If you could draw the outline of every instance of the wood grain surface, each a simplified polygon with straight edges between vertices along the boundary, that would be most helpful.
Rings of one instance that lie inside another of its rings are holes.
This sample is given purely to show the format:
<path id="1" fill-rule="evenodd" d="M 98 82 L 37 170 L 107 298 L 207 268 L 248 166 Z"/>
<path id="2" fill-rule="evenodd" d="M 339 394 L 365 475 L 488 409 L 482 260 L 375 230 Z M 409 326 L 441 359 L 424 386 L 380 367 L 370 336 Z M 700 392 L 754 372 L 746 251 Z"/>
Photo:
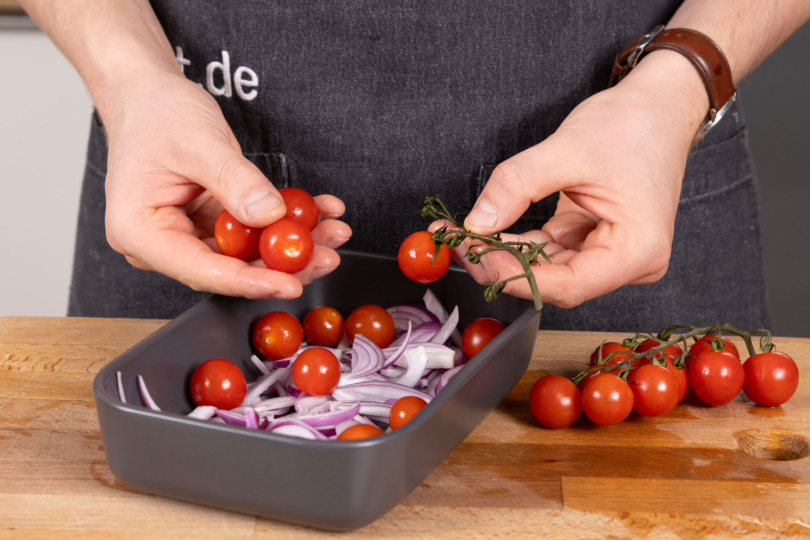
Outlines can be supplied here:
<path id="1" fill-rule="evenodd" d="M 505 400 L 432 475 L 394 510 L 373 524 L 352 533 L 327 533 L 135 492 L 116 480 L 106 465 L 91 390 L 93 375 L 107 362 L 166 323 L 164 321 L 48 318 L 1 318 L 0 323 L 0 538 L 74 539 L 263 538 L 525 538 L 774 538 L 810 535 L 810 458 L 793 459 L 810 452 L 810 429 L 805 419 L 810 413 L 810 339 L 776 339 L 778 349 L 791 354 L 800 366 L 801 382 L 795 398 L 780 408 L 759 408 L 742 396 L 728 405 L 711 409 L 692 396 L 665 416 L 653 419 L 636 417 L 611 427 L 597 427 L 583 417 L 569 429 L 550 430 L 539 427 L 528 412 L 527 399 L 532 382 L 547 372 L 574 374 L 601 341 L 615 335 L 568 332 L 539 332 L 530 369 Z"/>

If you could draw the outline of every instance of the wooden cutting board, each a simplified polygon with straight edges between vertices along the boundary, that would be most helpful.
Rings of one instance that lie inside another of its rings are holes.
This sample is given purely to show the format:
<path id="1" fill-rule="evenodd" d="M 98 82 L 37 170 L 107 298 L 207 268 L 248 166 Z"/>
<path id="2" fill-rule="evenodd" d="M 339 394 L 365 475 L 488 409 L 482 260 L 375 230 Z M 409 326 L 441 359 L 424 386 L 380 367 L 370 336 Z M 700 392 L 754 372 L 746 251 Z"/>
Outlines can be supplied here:
<path id="1" fill-rule="evenodd" d="M 322 537 L 359 538 L 599 538 L 603 537 L 688 538 L 771 538 L 810 534 L 810 458 L 781 460 L 810 454 L 810 339 L 776 339 L 777 348 L 792 355 L 802 370 L 799 391 L 787 405 L 772 409 L 757 407 L 742 397 L 722 407 L 708 408 L 691 395 L 666 416 L 650 420 L 634 416 L 619 425 L 599 428 L 583 418 L 569 429 L 549 430 L 536 425 L 526 405 L 531 384 L 545 373 L 574 374 L 601 341 L 617 335 L 575 332 L 539 332 L 530 369 L 506 399 L 435 472 L 401 504 L 377 522 L 352 533 L 328 533 L 138 493 L 117 481 L 106 465 L 90 388 L 94 374 L 107 362 L 163 325 L 166 321 L 47 318 L 1 318 L 0 323 L 0 538 L 97 539 L 219 538 L 234 536 L 272 539 Z"/>

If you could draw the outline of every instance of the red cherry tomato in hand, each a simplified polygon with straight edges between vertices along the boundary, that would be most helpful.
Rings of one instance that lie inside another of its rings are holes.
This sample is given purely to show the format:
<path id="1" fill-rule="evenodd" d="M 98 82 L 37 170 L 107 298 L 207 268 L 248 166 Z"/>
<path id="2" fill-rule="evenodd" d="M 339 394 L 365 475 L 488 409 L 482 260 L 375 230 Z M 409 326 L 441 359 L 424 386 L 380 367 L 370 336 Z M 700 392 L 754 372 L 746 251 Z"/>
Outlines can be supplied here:
<path id="1" fill-rule="evenodd" d="M 396 331 L 394 322 L 392 317 L 388 311 L 378 305 L 368 304 L 355 309 L 346 320 L 345 328 L 348 340 L 353 343 L 356 335 L 360 334 L 371 340 L 381 348 L 385 348 L 393 341 Z"/>
<path id="2" fill-rule="evenodd" d="M 492 318 L 480 318 L 470 323 L 463 332 L 462 339 L 462 349 L 467 358 L 471 358 L 483 348 L 506 328 L 504 324 Z"/>
<path id="3" fill-rule="evenodd" d="M 634 401 L 634 395 L 628 384 L 616 375 L 609 373 L 602 373 L 590 379 L 582 393 L 582 408 L 586 415 L 596 424 L 605 426 L 618 423 L 626 419 L 633 409 Z"/>
<path id="4" fill-rule="evenodd" d="M 611 353 L 616 353 L 608 360 L 607 365 L 614 365 L 620 362 L 630 359 L 634 354 L 633 350 L 619 343 L 613 342 L 608 342 L 601 345 L 602 357 L 603 361 Z M 600 347 L 597 347 L 592 354 L 590 358 L 590 366 L 596 366 L 599 355 Z M 621 368 L 609 371 L 617 374 L 627 366 L 622 366 Z M 641 361 L 639 359 L 631 364 L 632 367 L 637 367 Z M 625 352 L 629 354 L 621 354 Z"/>
<path id="5" fill-rule="evenodd" d="M 345 429 L 337 438 L 337 440 L 355 440 L 368 438 L 384 434 L 384 432 L 378 427 L 366 424 L 357 424 Z"/>
<path id="6" fill-rule="evenodd" d="M 701 353 L 712 350 L 711 342 L 715 336 L 712 334 L 708 334 L 700 339 L 693 345 L 690 347 L 689 352 L 690 357 L 686 360 L 687 369 L 694 358 L 691 357 L 698 357 Z M 740 358 L 739 351 L 731 340 L 726 337 L 722 337 L 722 340 L 725 345 L 723 352 L 732 354 L 738 358 Z"/>
<path id="7" fill-rule="evenodd" d="M 284 217 L 266 227 L 261 234 L 259 245 L 260 256 L 267 268 L 291 274 L 298 272 L 304 269 L 311 260 L 314 252 L 314 239 L 309 229 L 300 223 Z"/>
<path id="8" fill-rule="evenodd" d="M 658 342 L 651 340 L 645 340 L 636 345 L 635 352 L 638 353 L 645 352 L 660 345 Z M 676 344 L 666 347 L 663 351 L 663 355 L 669 355 L 675 357 L 681 356 L 683 353 L 683 349 Z M 661 358 L 661 351 L 655 355 L 659 358 Z"/>
<path id="9" fill-rule="evenodd" d="M 561 428 L 569 426 L 580 417 L 582 410 L 582 395 L 579 389 L 569 379 L 556 375 L 550 374 L 539 379 L 532 387 L 529 400 L 530 408 L 533 415 L 538 422 L 548 428 Z"/>
<path id="10" fill-rule="evenodd" d="M 251 261 L 259 258 L 259 240 L 263 229 L 247 226 L 236 220 L 227 210 L 223 210 L 215 220 L 214 235 L 218 247 L 222 254 L 246 261 Z"/>
<path id="11" fill-rule="evenodd" d="M 303 330 L 297 319 L 288 313 L 277 311 L 266 314 L 256 322 L 253 332 L 253 344 L 261 356 L 273 360 L 280 360 L 293 356 L 301 346 L 303 339 Z"/>
<path id="12" fill-rule="evenodd" d="M 320 212 L 314 199 L 310 194 L 301 189 L 293 187 L 288 187 L 279 191 L 284 201 L 287 208 L 286 217 L 301 224 L 311 231 L 317 225 Z"/>
<path id="13" fill-rule="evenodd" d="M 328 347 L 332 347 L 338 343 L 344 334 L 344 320 L 340 313 L 333 308 L 325 306 L 321 306 L 313 309 L 305 316 L 303 323 L 303 328 L 304 338 L 312 345 Z"/>
<path id="14" fill-rule="evenodd" d="M 247 391 L 245 377 L 236 365 L 227 360 L 219 358 L 215 358 L 202 363 L 193 373 L 190 387 L 192 399 L 197 406 L 213 406 L 219 409 L 229 410 L 241 405 Z"/>
<path id="15" fill-rule="evenodd" d="M 647 364 L 633 371 L 628 378 L 634 399 L 633 409 L 640 415 L 650 417 L 658 416 L 670 411 L 678 402 L 680 389 L 679 384 L 674 374 L 662 366 Z"/>
<path id="16" fill-rule="evenodd" d="M 436 281 L 446 273 L 449 267 L 451 260 L 450 250 L 445 244 L 441 244 L 438 256 L 434 260 L 435 250 L 435 244 L 432 239 L 432 233 L 425 231 L 420 231 L 412 234 L 405 239 L 398 250 L 398 259 L 399 267 L 406 276 L 412 280 L 421 283 L 428 283 Z"/>
<path id="17" fill-rule="evenodd" d="M 679 389 L 679 395 L 678 404 L 684 399 L 688 392 L 689 388 L 689 382 L 686 368 L 681 369 L 677 369 L 674 363 L 676 359 L 671 356 L 667 355 L 665 356 L 666 364 L 666 369 L 672 373 L 678 381 Z M 648 365 L 652 363 L 649 359 L 646 358 L 641 361 L 641 365 Z"/>
<path id="18" fill-rule="evenodd" d="M 745 373 L 739 358 L 730 352 L 715 352 L 710 350 L 702 353 L 696 358 L 694 358 L 688 368 L 688 375 L 690 386 L 699 399 L 712 406 L 722 405 L 732 400 L 738 395 L 744 384 Z"/>
<path id="19" fill-rule="evenodd" d="M 292 375 L 293 382 L 301 391 L 311 395 L 320 396 L 331 394 L 337 386 L 340 380 L 341 370 L 339 362 L 333 353 L 323 348 L 313 347 L 304 350 L 298 355 L 293 364 Z"/>
<path id="20" fill-rule="evenodd" d="M 745 380 L 743 388 L 745 393 L 751 400 L 760 405 L 770 407 L 778 406 L 788 401 L 793 395 L 798 387 L 799 373 L 796 363 L 791 357 L 783 353 L 774 351 L 757 354 L 748 358 L 744 364 Z"/>
<path id="21" fill-rule="evenodd" d="M 397 400 L 392 407 L 389 416 L 389 425 L 394 430 L 399 429 L 415 417 L 417 413 L 421 411 L 428 403 L 424 400 L 415 396 L 406 396 Z"/>

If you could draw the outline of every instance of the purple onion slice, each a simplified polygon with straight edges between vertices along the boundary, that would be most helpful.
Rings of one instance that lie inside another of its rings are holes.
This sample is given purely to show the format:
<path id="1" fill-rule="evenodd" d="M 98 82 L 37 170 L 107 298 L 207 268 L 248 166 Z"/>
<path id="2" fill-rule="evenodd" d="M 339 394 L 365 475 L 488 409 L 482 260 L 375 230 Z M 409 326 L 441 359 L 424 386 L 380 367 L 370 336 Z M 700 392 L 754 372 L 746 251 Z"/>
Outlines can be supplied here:
<path id="1" fill-rule="evenodd" d="M 187 415 L 187 417 L 192 418 L 203 420 L 208 420 L 214 417 L 216 413 L 216 407 L 212 406 L 198 406 Z"/>
<path id="2" fill-rule="evenodd" d="M 355 336 L 354 345 L 352 349 L 352 371 L 347 377 L 354 378 L 358 378 L 378 372 L 383 366 L 385 359 L 384 353 L 374 342 L 362 335 Z"/>
<path id="3" fill-rule="evenodd" d="M 288 408 L 296 403 L 296 398 L 289 396 L 281 396 L 260 401 L 252 407 L 256 412 L 273 411 Z"/>
<path id="4" fill-rule="evenodd" d="M 425 304 L 427 309 L 434 314 L 441 323 L 445 323 L 449 317 L 444 307 L 435 295 L 430 289 L 427 289 L 423 298 Z M 450 338 L 457 347 L 462 347 L 462 334 L 457 328 L 452 331 Z"/>
<path id="5" fill-rule="evenodd" d="M 142 376 L 138 374 L 137 379 L 139 388 L 141 396 L 147 407 L 148 408 L 155 411 L 161 411 L 149 393 L 144 380 Z"/>
<path id="6" fill-rule="evenodd" d="M 306 412 L 321 404 L 329 402 L 331 400 L 331 396 L 313 396 L 305 394 L 295 399 L 294 405 L 296 412 Z"/>
<path id="7" fill-rule="evenodd" d="M 271 434 L 272 433 L 313 440 L 326 440 L 325 436 L 319 432 L 303 424 L 290 423 L 270 429 Z"/>
<path id="8" fill-rule="evenodd" d="M 388 420 L 392 406 L 391 404 L 384 404 L 373 402 L 359 402 L 359 414 L 385 418 L 383 422 L 388 423 Z"/>
<path id="9" fill-rule="evenodd" d="M 448 341 L 453 330 L 455 330 L 458 324 L 459 318 L 459 313 L 457 305 L 440 330 L 431 340 L 432 343 L 443 344 Z"/>
<path id="10" fill-rule="evenodd" d="M 427 356 L 427 369 L 448 369 L 454 367 L 455 353 L 451 348 L 435 343 L 410 343 L 405 352 L 393 365 L 408 368 L 408 354 L 410 350 L 422 348 Z"/>
<path id="11" fill-rule="evenodd" d="M 408 304 L 395 306 L 387 310 L 392 317 L 397 331 L 403 331 L 407 329 L 408 323 L 417 326 L 423 323 L 434 321 L 438 322 L 436 316 L 423 307 L 418 305 Z"/>
<path id="12" fill-rule="evenodd" d="M 364 383 L 359 383 L 338 388 L 332 394 L 334 399 L 338 401 L 371 401 L 383 403 L 387 400 L 392 399 L 396 400 L 405 396 L 414 396 L 429 400 L 430 397 L 419 391 L 402 385 L 391 382 L 368 382 Z"/>
<path id="13" fill-rule="evenodd" d="M 406 350 L 406 354 L 408 361 L 408 367 L 406 373 L 399 377 L 391 380 L 391 382 L 408 387 L 416 387 L 427 365 L 427 356 L 423 347 L 417 347 Z"/>
<path id="14" fill-rule="evenodd" d="M 430 342 L 433 337 L 439 332 L 442 326 L 439 322 L 428 322 L 413 328 L 410 338 L 408 340 L 410 344 Z M 395 350 L 404 342 L 407 334 L 402 334 L 392 341 L 388 348 Z"/>
<path id="15" fill-rule="evenodd" d="M 259 416 L 253 408 L 249 408 L 245 413 L 245 426 L 250 429 L 258 429 L 260 420 Z"/>
<path id="16" fill-rule="evenodd" d="M 351 419 L 360 414 L 360 403 L 354 402 L 355 403 L 345 402 L 339 404 L 334 409 L 327 412 L 320 412 L 316 414 L 306 413 L 288 417 L 290 419 L 295 418 L 312 427 L 322 427 L 333 426 Z"/>
<path id="17" fill-rule="evenodd" d="M 245 427 L 246 425 L 246 419 L 245 415 L 235 413 L 219 409 L 216 412 L 217 417 L 221 419 L 227 424 L 231 425 L 235 425 Z"/>
<path id="18" fill-rule="evenodd" d="M 400 346 L 391 353 L 390 356 L 385 353 L 385 349 L 383 352 L 385 359 L 381 368 L 386 368 L 394 364 L 399 359 L 406 349 L 411 339 L 413 326 L 410 320 L 407 324 L 407 330 L 404 336 L 404 338 Z"/>
<path id="19" fill-rule="evenodd" d="M 449 382 L 464 366 L 462 365 L 449 370 L 443 374 L 440 378 L 435 390 L 437 395 Z"/>
<path id="20" fill-rule="evenodd" d="M 338 423 L 335 427 L 336 436 L 338 436 L 349 427 L 350 427 L 359 423 L 353 419 L 351 419 L 344 422 Z"/>
<path id="21" fill-rule="evenodd" d="M 256 367 L 260 370 L 263 375 L 269 375 L 271 371 L 267 367 L 262 360 L 259 359 L 257 355 L 252 355 L 251 360 Z"/>
<path id="22" fill-rule="evenodd" d="M 247 392 L 242 403 L 243 406 L 251 406 L 260 401 L 260 395 L 266 392 L 276 382 L 287 376 L 290 372 L 290 368 L 280 368 L 273 371 L 269 374 L 258 378 Z"/>
<path id="23" fill-rule="evenodd" d="M 116 373 L 118 392 L 120 401 L 125 404 L 127 403 L 123 386 L 122 377 L 122 373 L 118 370 Z"/>

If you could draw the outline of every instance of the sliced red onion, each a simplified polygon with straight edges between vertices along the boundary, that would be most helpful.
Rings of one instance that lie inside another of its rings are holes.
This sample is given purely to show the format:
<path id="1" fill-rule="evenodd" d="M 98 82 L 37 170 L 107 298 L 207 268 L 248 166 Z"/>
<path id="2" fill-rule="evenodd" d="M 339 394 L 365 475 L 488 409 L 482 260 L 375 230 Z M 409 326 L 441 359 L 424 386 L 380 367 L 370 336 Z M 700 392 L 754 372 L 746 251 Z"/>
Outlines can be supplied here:
<path id="1" fill-rule="evenodd" d="M 332 397 L 328 395 L 324 396 L 316 396 L 304 395 L 294 399 L 295 403 L 294 407 L 297 412 L 306 412 L 317 406 L 330 401 Z"/>
<path id="2" fill-rule="evenodd" d="M 317 431 L 303 424 L 300 425 L 291 423 L 283 425 L 270 429 L 271 433 L 313 440 L 326 440 L 325 436 Z"/>
<path id="3" fill-rule="evenodd" d="M 385 354 L 385 350 L 383 353 L 386 358 L 382 367 L 386 368 L 394 364 L 401 356 L 406 349 L 408 345 L 412 335 L 413 324 L 409 321 L 407 324 L 407 330 L 404 336 L 404 338 L 399 348 L 393 350 L 393 352 L 389 355 Z"/>
<path id="4" fill-rule="evenodd" d="M 423 300 L 428 310 L 435 315 L 440 323 L 445 323 L 449 317 L 444 307 L 435 295 L 430 289 L 427 289 L 423 297 Z M 456 327 L 452 332 L 450 336 L 453 342 L 457 347 L 462 347 L 462 336 L 459 330 Z"/>
<path id="5" fill-rule="evenodd" d="M 265 365 L 263 361 L 259 359 L 257 355 L 252 355 L 251 360 L 261 372 L 264 375 L 270 375 L 270 369 Z"/>
<path id="6" fill-rule="evenodd" d="M 337 349 L 341 351 L 345 351 L 351 348 L 351 344 L 348 339 L 348 337 L 344 334 L 336 346 Z"/>
<path id="7" fill-rule="evenodd" d="M 454 361 L 454 367 L 466 364 L 469 360 L 463 352 L 462 348 L 456 347 L 451 347 L 455 354 Z"/>
<path id="8" fill-rule="evenodd" d="M 315 428 L 322 434 L 328 438 L 326 439 L 334 439 L 336 436 L 336 428 L 331 426 L 327 427 L 319 428 Z"/>
<path id="9" fill-rule="evenodd" d="M 404 352 L 394 364 L 399 367 L 403 367 L 407 368 L 409 364 L 408 359 L 412 350 L 421 348 L 427 356 L 427 369 L 448 369 L 454 367 L 455 353 L 451 348 L 435 343 L 410 343 Z"/>
<path id="10" fill-rule="evenodd" d="M 149 393 L 144 380 L 142 376 L 138 374 L 137 379 L 139 388 L 141 396 L 146 405 L 149 409 L 157 411 L 161 411 Z"/>
<path id="11" fill-rule="evenodd" d="M 221 418 L 214 416 L 216 417 L 211 418 L 209 421 L 213 423 L 220 423 L 224 424 L 225 423 Z"/>
<path id="12" fill-rule="evenodd" d="M 365 376 L 359 377 L 355 377 L 350 374 L 342 374 L 340 380 L 338 384 L 338 388 L 344 386 L 354 384 L 361 382 L 387 382 L 388 380 L 386 377 L 376 373 L 372 373 Z"/>
<path id="13" fill-rule="evenodd" d="M 359 423 L 353 419 L 351 419 L 344 422 L 342 422 L 336 425 L 335 428 L 336 435 L 338 436 L 349 427 L 350 427 Z"/>
<path id="14" fill-rule="evenodd" d="M 282 396 L 264 400 L 257 403 L 252 407 L 256 412 L 273 411 L 280 409 L 288 408 L 296 403 L 297 398 L 290 396 Z"/>
<path id="15" fill-rule="evenodd" d="M 413 326 L 417 326 L 423 323 L 434 321 L 438 322 L 437 317 L 421 306 L 410 304 L 406 304 L 392 307 L 387 310 L 391 315 L 394 321 L 396 330 L 403 331 L 407 329 L 408 323 L 412 323 Z"/>
<path id="16" fill-rule="evenodd" d="M 378 372 L 382 368 L 385 361 L 385 357 L 382 351 L 374 342 L 362 335 L 356 335 L 352 351 L 352 372 L 346 377 L 357 378 Z"/>
<path id="17" fill-rule="evenodd" d="M 372 401 L 382 403 L 389 399 L 398 399 L 405 396 L 414 396 L 425 398 L 425 394 L 417 390 L 392 382 L 368 382 L 364 383 L 359 383 L 338 388 L 333 392 L 333 398 L 338 401 Z"/>
<path id="18" fill-rule="evenodd" d="M 276 369 L 289 367 L 292 363 L 292 360 L 288 358 L 288 359 L 279 360 L 274 362 L 274 366 Z"/>
<path id="19" fill-rule="evenodd" d="M 384 422 L 388 424 L 388 420 L 392 406 L 391 404 L 384 404 L 373 402 L 359 402 L 359 414 L 379 417 L 384 418 Z"/>
<path id="20" fill-rule="evenodd" d="M 120 401 L 125 404 L 127 403 L 123 386 L 122 377 L 122 373 L 118 370 L 116 373 L 118 392 Z"/>
<path id="21" fill-rule="evenodd" d="M 408 340 L 410 344 L 430 342 L 435 335 L 439 332 L 442 326 L 440 323 L 434 322 L 428 322 L 413 328 L 410 338 Z M 402 334 L 392 341 L 388 348 L 389 349 L 396 350 L 406 339 L 406 334 Z"/>
<path id="22" fill-rule="evenodd" d="M 435 397 L 436 393 L 436 388 L 440 380 L 442 375 L 447 371 L 444 370 L 436 370 L 429 376 L 428 385 L 426 391 L 427 394 L 432 397 Z"/>
<path id="23" fill-rule="evenodd" d="M 258 415 L 254 409 L 250 408 L 245 412 L 246 427 L 250 429 L 258 429 L 259 425 L 260 419 Z"/>
<path id="24" fill-rule="evenodd" d="M 443 344 L 448 341 L 453 330 L 455 330 L 458 324 L 459 316 L 458 306 L 456 306 L 440 330 L 430 341 L 434 343 Z"/>
<path id="25" fill-rule="evenodd" d="M 375 423 L 363 416 L 359 414 L 352 419 L 352 420 L 359 424 L 363 424 L 370 425 L 377 427 Z"/>
<path id="26" fill-rule="evenodd" d="M 316 414 L 308 413 L 299 414 L 287 418 L 291 419 L 295 418 L 312 427 L 320 427 L 333 426 L 351 419 L 360 414 L 360 403 L 354 402 L 355 403 L 346 402 L 340 403 L 333 410 L 326 412 L 320 412 Z"/>
<path id="27" fill-rule="evenodd" d="M 216 412 L 217 417 L 223 420 L 226 424 L 233 425 L 242 426 L 242 427 L 246 426 L 246 419 L 245 415 L 235 413 L 219 409 Z"/>
<path id="28" fill-rule="evenodd" d="M 410 387 L 415 387 L 418 383 L 427 365 L 427 356 L 423 347 L 417 347 L 415 348 L 406 350 L 406 354 L 408 361 L 408 367 L 406 373 L 399 377 L 391 380 L 391 382 Z"/>
<path id="29" fill-rule="evenodd" d="M 216 412 L 217 408 L 212 406 L 198 406 L 187 415 L 187 417 L 192 418 L 203 420 L 208 420 L 213 418 Z"/>
<path id="30" fill-rule="evenodd" d="M 229 410 L 229 412 L 236 414 L 243 415 L 245 415 L 245 413 L 248 409 L 252 409 L 252 407 L 246 406 L 240 406 Z"/>
<path id="31" fill-rule="evenodd" d="M 387 378 L 394 378 L 398 377 L 402 375 L 406 372 L 406 369 L 401 367 L 392 366 L 383 369 L 380 372 L 381 375 Z"/>
<path id="32" fill-rule="evenodd" d="M 273 386 L 279 397 L 283 397 L 288 395 L 281 381 L 277 381 Z"/>
<path id="33" fill-rule="evenodd" d="M 440 378 L 435 390 L 435 393 L 438 394 L 448 383 L 464 366 L 462 365 L 449 370 L 443 374 Z"/>
<path id="34" fill-rule="evenodd" d="M 269 374 L 258 378 L 250 389 L 246 394 L 241 405 L 245 406 L 251 406 L 260 401 L 260 395 L 284 377 L 288 376 L 290 372 L 290 368 L 281 368 L 273 371 Z"/>

